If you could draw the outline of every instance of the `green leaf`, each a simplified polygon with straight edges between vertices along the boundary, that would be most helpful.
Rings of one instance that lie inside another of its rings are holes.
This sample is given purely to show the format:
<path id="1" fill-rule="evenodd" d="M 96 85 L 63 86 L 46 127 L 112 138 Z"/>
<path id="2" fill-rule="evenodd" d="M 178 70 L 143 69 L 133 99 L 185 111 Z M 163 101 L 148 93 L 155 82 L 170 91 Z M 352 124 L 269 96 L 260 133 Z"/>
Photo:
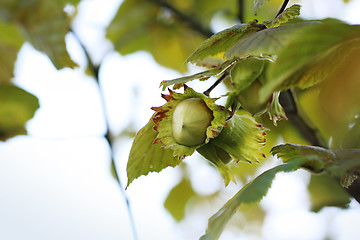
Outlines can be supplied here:
<path id="1" fill-rule="evenodd" d="M 22 24 L 25 35 L 32 45 L 38 50 L 45 53 L 50 59 L 56 68 L 59 69 L 66 67 L 74 68 L 78 65 L 73 62 L 67 52 L 65 42 L 65 36 L 70 28 L 70 22 L 63 10 L 63 5 L 51 0 L 38 0 L 36 3 L 29 6 L 23 14 L 25 15 L 25 20 Z"/>
<path id="2" fill-rule="evenodd" d="M 286 45 L 286 48 L 282 48 L 275 63 L 269 66 L 267 77 L 268 80 L 261 91 L 261 95 L 263 100 L 267 99 L 271 93 L 277 90 L 285 90 L 293 87 L 308 88 L 322 81 L 333 72 L 346 55 L 354 48 L 359 45 L 354 43 L 360 39 L 360 26 L 356 25 L 349 25 L 334 19 L 326 19 L 320 22 L 312 24 L 300 31 L 295 38 Z"/>
<path id="3" fill-rule="evenodd" d="M 122 4 L 117 14 L 107 30 L 107 37 L 114 43 L 116 50 L 123 54 L 127 54 L 142 50 L 150 52 L 158 63 L 164 66 L 173 68 L 181 72 L 185 72 L 187 67 L 183 65 L 185 59 L 203 42 L 205 38 L 211 35 L 210 26 L 213 17 L 221 13 L 226 13 L 226 18 L 236 18 L 237 10 L 236 11 L 237 2 L 233 0 L 228 0 L 216 1 L 209 4 L 208 1 L 200 0 L 177 1 L 171 0 L 158 0 L 154 1 L 142 0 L 125 0 Z"/>
<path id="4" fill-rule="evenodd" d="M 252 82 L 250 86 L 243 90 L 238 94 L 237 95 L 237 101 L 240 103 L 241 107 L 250 113 L 254 116 L 259 116 L 266 112 L 268 108 L 269 103 L 267 102 L 261 102 L 259 101 L 260 95 L 259 97 L 259 92 L 262 86 L 261 79 L 263 78 L 263 74 L 261 74 L 258 79 Z"/>
<path id="5" fill-rule="evenodd" d="M 244 58 L 248 56 L 257 57 L 266 57 L 268 56 L 271 60 L 270 56 L 279 54 L 280 50 L 286 47 L 286 45 L 296 37 L 303 29 L 315 22 L 309 21 L 310 22 L 293 23 L 295 24 L 286 25 L 274 28 L 265 29 L 254 33 L 244 38 L 240 39 L 226 50 L 225 55 L 226 58 L 230 59 L 235 57 L 240 58 Z"/>
<path id="6" fill-rule="evenodd" d="M 25 123 L 34 116 L 35 112 L 39 107 L 38 99 L 31 94 L 15 86 L 11 85 L 6 85 L 4 86 L 0 86 L 0 140 L 3 141 L 7 140 L 7 139 L 17 135 L 26 134 Z"/>
<path id="7" fill-rule="evenodd" d="M 185 60 L 198 45 L 205 39 L 200 33 L 190 30 L 187 25 L 178 18 L 165 7 L 155 1 L 135 0 L 125 0 L 120 7 L 117 14 L 107 29 L 107 38 L 112 41 L 116 49 L 119 53 L 124 55 L 143 50 L 150 52 L 158 63 L 166 67 L 169 67 L 181 72 L 185 72 L 188 68 L 183 64 Z"/>
<path id="8" fill-rule="evenodd" d="M 300 10 L 301 6 L 297 4 L 295 4 L 290 7 L 286 9 L 280 14 L 272 20 L 270 21 L 263 21 L 263 23 L 267 28 L 271 28 L 280 26 L 281 24 L 286 23 L 290 20 L 300 15 Z"/>
<path id="9" fill-rule="evenodd" d="M 347 130 L 345 137 L 344 135 L 344 141 L 343 139 L 342 146 L 345 148 L 360 148 L 360 117 L 356 118 L 354 122 L 353 121 L 350 128 L 349 126 L 348 128 L 348 132 Z"/>
<path id="10" fill-rule="evenodd" d="M 61 1 L 63 6 L 67 5 L 65 4 L 70 4 L 74 6 L 75 6 L 82 0 L 59 0 Z"/>
<path id="11" fill-rule="evenodd" d="M 214 16 L 220 13 L 226 13 L 226 17 L 230 19 L 236 18 L 237 10 L 237 4 L 236 0 L 232 0 L 212 1 L 210 5 L 208 0 L 189 0 L 185 1 L 171 0 L 163 1 L 165 0 L 158 0 L 156 1 L 159 5 L 165 2 L 168 4 L 163 4 L 164 8 L 169 5 L 176 9 L 188 18 L 196 22 L 204 28 L 210 27 L 212 21 Z"/>
<path id="12" fill-rule="evenodd" d="M 186 61 L 187 62 L 195 63 L 198 65 L 204 65 L 204 61 L 206 63 L 205 66 L 208 66 L 212 64 L 216 65 L 227 59 L 224 56 L 224 54 L 227 50 L 231 46 L 245 36 L 247 37 L 252 34 L 260 30 L 265 28 L 265 26 L 261 24 L 258 24 L 256 20 L 245 24 L 236 25 L 232 27 L 215 34 L 211 37 L 204 41 L 200 46 Z"/>
<path id="13" fill-rule="evenodd" d="M 186 205 L 191 198 L 196 195 L 196 194 L 193 189 L 189 180 L 185 178 L 183 178 L 169 193 L 164 203 L 164 206 L 173 217 L 176 221 L 181 221 L 185 216 Z"/>
<path id="14" fill-rule="evenodd" d="M 343 149 L 341 148 L 332 150 L 319 147 L 311 146 L 306 146 L 291 144 L 286 144 L 284 145 L 279 145 L 272 148 L 271 153 L 283 159 L 283 161 L 287 161 L 303 156 L 317 156 L 322 162 L 316 162 L 306 165 L 307 169 L 313 172 L 318 173 L 325 171 L 332 176 L 340 179 L 340 182 L 343 187 L 348 187 L 359 177 L 360 163 L 360 149 Z"/>
<path id="15" fill-rule="evenodd" d="M 19 28 L 28 42 L 29 41 L 37 50 L 45 53 L 50 59 L 57 69 L 68 67 L 73 68 L 77 65 L 71 59 L 67 52 L 65 44 L 65 36 L 70 28 L 70 21 L 68 16 L 63 12 L 64 5 L 63 1 L 42 0 L 22 1 L 9 0 L 4 3 L 0 3 L 0 17 L 5 20 L 17 23 Z"/>
<path id="16" fill-rule="evenodd" d="M 321 147 L 313 146 L 306 146 L 294 144 L 286 144 L 282 145 L 278 145 L 272 148 L 271 152 L 274 156 L 276 155 L 280 158 L 285 162 L 296 158 L 308 156 L 317 156 L 321 161 L 321 165 L 311 165 L 307 166 L 313 171 L 316 172 L 320 172 L 324 169 L 324 165 L 329 166 L 333 164 L 337 157 L 333 151 Z M 313 162 L 316 163 L 318 162 Z"/>
<path id="17" fill-rule="evenodd" d="M 350 197 L 348 193 L 340 185 L 335 179 L 327 174 L 321 174 L 319 175 L 312 175 L 308 187 L 309 192 L 312 206 L 311 209 L 316 212 L 320 211 L 323 207 L 328 206 L 346 207 L 350 202 Z"/>
<path id="18" fill-rule="evenodd" d="M 236 212 L 239 207 L 242 203 L 248 204 L 260 201 L 266 194 L 271 185 L 274 178 L 277 173 L 282 172 L 290 172 L 295 171 L 300 168 L 311 163 L 320 161 L 318 157 L 313 155 L 311 156 L 304 156 L 297 158 L 295 158 L 283 164 L 266 171 L 245 186 L 232 198 L 216 213 L 209 219 L 208 227 L 205 235 L 204 235 L 199 239 L 204 240 L 215 240 L 219 238 L 227 223 Z"/>
<path id="19" fill-rule="evenodd" d="M 178 158 L 173 156 L 173 152 L 171 149 L 167 149 L 161 148 L 160 144 L 152 144 L 157 135 L 157 132 L 153 130 L 154 124 L 151 119 L 147 125 L 138 132 L 135 138 L 131 148 L 127 165 L 127 175 L 128 179 L 127 188 L 133 180 L 143 175 L 146 175 L 151 172 L 159 172 L 163 169 L 169 166 L 173 167 L 177 165 L 181 162 Z"/>
<path id="20" fill-rule="evenodd" d="M 0 53 L 1 51 L 0 58 L 0 85 L 4 85 L 9 83 L 10 79 L 14 76 L 13 74 L 14 64 L 17 58 L 17 54 L 21 47 L 23 43 L 23 39 L 18 30 L 15 24 L 6 24 L 0 20 L 0 32 L 3 34 L 0 34 Z"/>
<path id="21" fill-rule="evenodd" d="M 150 21 L 154 18 L 158 11 L 155 5 L 152 4 L 148 1 L 138 1 L 134 0 L 130 1 L 128 0 L 123 2 L 111 24 L 107 27 L 107 36 L 114 44 L 116 49 L 122 54 L 128 54 L 136 51 L 142 49 L 147 50 L 150 46 L 150 40 L 151 35 L 145 34 L 150 26 Z"/>
<path id="22" fill-rule="evenodd" d="M 177 78 L 172 80 L 165 80 L 160 83 L 160 88 L 161 86 L 163 91 L 168 87 L 172 85 L 174 85 L 173 89 L 178 89 L 184 85 L 186 83 L 193 80 L 197 79 L 202 80 L 200 81 L 206 80 L 213 76 L 216 76 L 222 73 L 228 69 L 232 66 L 238 61 L 236 60 L 231 60 L 233 61 L 228 60 L 223 63 L 219 66 L 206 71 L 202 72 L 192 75 L 184 77 Z"/>
<path id="23" fill-rule="evenodd" d="M 247 114 L 243 114 L 239 115 L 235 114 L 231 119 L 227 121 L 227 126 L 223 128 L 222 132 L 215 139 L 211 139 L 211 143 L 216 146 L 222 149 L 229 154 L 232 158 L 238 162 L 240 161 L 247 162 L 257 162 L 259 158 L 264 158 L 264 154 L 262 153 L 260 149 L 265 143 L 265 137 L 266 133 L 264 131 L 265 129 L 259 124 L 253 118 Z"/>
<path id="24" fill-rule="evenodd" d="M 336 149 L 332 151 L 337 155 L 337 160 L 334 165 L 328 167 L 327 171 L 332 175 L 336 177 L 340 178 L 340 182 L 342 186 L 346 188 L 350 186 L 360 175 L 359 173 L 360 167 L 360 150 L 358 149 L 345 149 L 339 148 L 341 149 Z"/>

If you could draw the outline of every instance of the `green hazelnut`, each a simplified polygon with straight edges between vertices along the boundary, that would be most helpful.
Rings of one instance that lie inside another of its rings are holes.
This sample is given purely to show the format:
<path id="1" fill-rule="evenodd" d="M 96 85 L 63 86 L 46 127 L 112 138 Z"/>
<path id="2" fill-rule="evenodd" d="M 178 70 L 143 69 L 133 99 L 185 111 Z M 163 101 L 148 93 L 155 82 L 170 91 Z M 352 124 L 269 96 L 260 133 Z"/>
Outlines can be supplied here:
<path id="1" fill-rule="evenodd" d="M 267 110 L 268 102 L 263 103 L 259 101 L 259 92 L 262 86 L 262 84 L 260 81 L 256 80 L 247 88 L 240 92 L 238 96 L 238 100 L 243 108 L 249 112 L 254 115 L 260 115 L 264 113 Z"/>
<path id="2" fill-rule="evenodd" d="M 206 131 L 214 117 L 212 111 L 208 108 L 203 99 L 199 98 L 188 98 L 179 103 L 175 108 L 173 114 L 172 123 L 173 137 L 176 142 L 181 145 L 189 146 L 195 146 L 204 143 L 206 138 Z"/>

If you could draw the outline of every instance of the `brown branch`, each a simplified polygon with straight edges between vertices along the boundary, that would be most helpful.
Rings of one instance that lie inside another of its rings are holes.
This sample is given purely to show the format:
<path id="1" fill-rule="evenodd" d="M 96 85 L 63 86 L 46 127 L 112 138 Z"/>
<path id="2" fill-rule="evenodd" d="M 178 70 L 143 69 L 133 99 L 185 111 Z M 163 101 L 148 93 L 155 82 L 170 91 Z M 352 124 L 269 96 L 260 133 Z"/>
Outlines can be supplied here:
<path id="1" fill-rule="evenodd" d="M 214 84 L 210 86 L 207 90 L 203 92 L 203 94 L 209 97 L 210 94 L 212 90 L 222 82 L 228 74 L 227 72 L 225 73 L 221 76 L 221 77 L 216 80 Z"/>
<path id="2" fill-rule="evenodd" d="M 282 5 L 280 9 L 279 10 L 279 11 L 276 16 L 276 17 L 280 15 L 285 9 L 289 1 L 290 0 L 285 0 Z"/>
<path id="3" fill-rule="evenodd" d="M 299 114 L 294 96 L 291 90 L 286 90 L 288 91 L 281 92 L 279 99 L 280 103 L 283 107 L 285 112 L 288 119 L 296 128 L 300 133 L 311 145 L 315 146 L 326 147 L 325 145 L 318 137 L 317 131 L 311 128 L 304 120 Z"/>
<path id="4" fill-rule="evenodd" d="M 132 228 L 134 240 L 138 239 L 133 215 L 131 209 L 129 200 L 121 182 L 120 177 L 115 159 L 114 152 L 114 144 L 112 134 L 109 125 L 109 121 L 106 106 L 104 94 L 100 82 L 100 78 L 99 71 L 100 67 L 99 65 L 95 65 L 90 56 L 86 48 L 76 33 L 71 29 L 68 31 L 71 32 L 78 42 L 82 49 L 85 55 L 87 60 L 88 66 L 98 86 L 100 94 L 104 118 L 105 118 L 106 130 L 104 137 L 107 142 L 109 147 L 111 163 L 113 164 L 114 168 L 114 173 L 119 185 L 121 193 L 126 203 L 129 217 Z"/>
<path id="5" fill-rule="evenodd" d="M 162 0 L 149 0 L 151 1 L 159 6 L 164 8 L 168 10 L 178 17 L 179 19 L 185 23 L 192 29 L 208 38 L 214 34 L 210 29 L 206 28 L 199 23 L 199 22 L 187 15 L 183 13 L 175 7 L 166 1 Z"/>
<path id="6" fill-rule="evenodd" d="M 238 20 L 241 22 L 239 23 L 244 23 L 244 0 L 238 0 Z"/>
<path id="7" fill-rule="evenodd" d="M 289 121 L 293 124 L 300 133 L 308 142 L 314 146 L 318 146 L 322 147 L 327 148 L 326 144 L 321 141 L 317 136 L 317 132 L 308 125 L 300 115 L 297 109 L 296 101 L 295 100 L 292 91 L 288 90 L 280 94 L 280 102 L 284 109 Z M 356 179 L 348 188 L 344 188 L 356 201 L 360 203 L 360 179 Z M 339 182 L 340 182 L 340 179 L 335 179 Z"/>

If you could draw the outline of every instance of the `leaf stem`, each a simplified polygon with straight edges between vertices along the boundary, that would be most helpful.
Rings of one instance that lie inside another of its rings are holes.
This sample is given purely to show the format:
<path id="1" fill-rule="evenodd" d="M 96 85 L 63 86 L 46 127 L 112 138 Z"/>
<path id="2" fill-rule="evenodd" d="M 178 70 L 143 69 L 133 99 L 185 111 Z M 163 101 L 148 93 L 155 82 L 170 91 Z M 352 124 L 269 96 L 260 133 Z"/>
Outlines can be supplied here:
<path id="1" fill-rule="evenodd" d="M 100 94 L 102 108 L 106 126 L 106 131 L 104 137 L 109 147 L 111 163 L 113 164 L 114 168 L 114 173 L 119 185 L 122 196 L 126 204 L 129 218 L 132 229 L 133 235 L 133 240 L 138 240 L 137 232 L 134 219 L 131 208 L 129 199 L 123 187 L 115 159 L 114 152 L 114 147 L 113 136 L 110 129 L 108 116 L 107 111 L 104 94 L 100 82 L 100 78 L 99 73 L 100 65 L 95 65 L 90 56 L 86 48 L 77 34 L 71 29 L 68 31 L 71 32 L 81 47 L 85 55 L 87 60 L 88 66 L 98 86 Z"/>
<path id="2" fill-rule="evenodd" d="M 281 14 L 285 9 L 289 1 L 290 0 L 284 0 L 284 1 L 275 18 Z"/>

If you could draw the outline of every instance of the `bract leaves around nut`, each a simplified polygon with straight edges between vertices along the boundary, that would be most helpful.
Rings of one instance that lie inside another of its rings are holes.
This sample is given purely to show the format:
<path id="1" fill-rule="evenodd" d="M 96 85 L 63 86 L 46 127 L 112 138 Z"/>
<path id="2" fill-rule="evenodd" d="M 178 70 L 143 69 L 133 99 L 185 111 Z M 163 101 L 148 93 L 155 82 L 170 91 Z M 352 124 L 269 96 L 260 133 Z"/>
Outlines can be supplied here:
<path id="1" fill-rule="evenodd" d="M 204 94 L 198 93 L 184 84 L 184 94 L 177 93 L 169 89 L 169 95 L 162 94 L 162 97 L 168 102 L 162 106 L 151 108 L 156 112 L 152 119 L 155 123 L 154 130 L 158 132 L 158 134 L 154 141 L 154 144 L 162 144 L 164 148 L 170 148 L 173 150 L 174 156 L 178 156 L 181 159 L 192 154 L 199 147 L 207 143 L 212 138 L 216 137 L 221 131 L 226 124 L 226 119 L 228 115 L 228 111 L 223 107 L 214 103 L 218 99 L 206 97 Z M 185 115 L 183 114 L 194 115 L 199 115 L 200 123 L 191 123 L 196 116 L 189 116 L 189 121 Z M 190 132 L 195 132 L 196 132 L 193 140 Z M 189 129 L 184 131 L 183 125 Z M 194 109 L 190 106 L 193 105 Z"/>
<path id="2" fill-rule="evenodd" d="M 230 182 L 231 181 L 235 183 L 235 179 L 233 174 L 229 165 L 225 163 L 231 160 L 231 158 L 229 154 L 222 149 L 214 145 L 210 142 L 207 144 L 202 146 L 196 150 L 196 151 L 213 164 L 214 164 L 222 176 L 224 180 L 225 184 L 226 187 Z"/>
<path id="3" fill-rule="evenodd" d="M 266 141 L 266 135 L 265 128 L 260 124 L 255 121 L 255 119 L 248 114 L 239 112 L 239 114 L 234 115 L 231 119 L 227 121 L 227 125 L 222 131 L 219 136 L 211 140 L 212 144 L 228 153 L 236 162 L 258 162 L 258 159 L 265 158 L 265 155 L 261 152 L 260 148 L 264 146 Z"/>

